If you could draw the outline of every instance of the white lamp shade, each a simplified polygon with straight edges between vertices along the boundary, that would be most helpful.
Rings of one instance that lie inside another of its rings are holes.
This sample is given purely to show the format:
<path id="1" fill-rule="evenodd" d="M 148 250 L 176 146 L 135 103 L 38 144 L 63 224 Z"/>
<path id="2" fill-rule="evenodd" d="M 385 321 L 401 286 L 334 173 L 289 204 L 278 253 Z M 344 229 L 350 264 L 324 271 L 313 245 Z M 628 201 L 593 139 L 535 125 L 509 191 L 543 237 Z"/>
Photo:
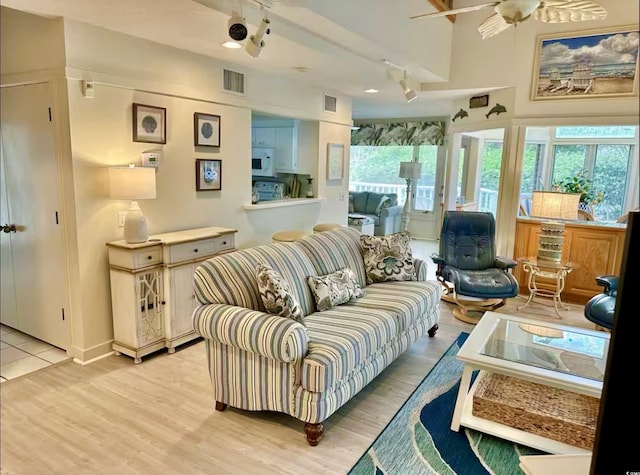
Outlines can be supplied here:
<path id="1" fill-rule="evenodd" d="M 576 220 L 578 217 L 578 208 L 581 193 L 568 193 L 545 191 L 532 191 L 532 202 L 530 216 L 546 218 Z"/>
<path id="2" fill-rule="evenodd" d="M 156 199 L 156 191 L 155 168 L 147 167 L 113 167 L 109 169 L 109 177 L 110 197 L 114 199 L 138 200 L 145 199 Z"/>
<path id="3" fill-rule="evenodd" d="M 420 178 L 421 174 L 421 170 L 422 164 L 418 162 L 400 162 L 400 166 L 399 177 L 407 179 L 416 179 Z"/>

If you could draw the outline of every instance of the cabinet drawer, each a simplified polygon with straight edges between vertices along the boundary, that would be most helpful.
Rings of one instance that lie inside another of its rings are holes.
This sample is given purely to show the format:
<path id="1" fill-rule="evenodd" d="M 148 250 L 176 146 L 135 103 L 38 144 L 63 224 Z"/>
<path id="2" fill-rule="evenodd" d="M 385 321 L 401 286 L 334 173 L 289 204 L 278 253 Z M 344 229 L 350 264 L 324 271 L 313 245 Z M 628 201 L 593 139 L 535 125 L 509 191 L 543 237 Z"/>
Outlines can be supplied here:
<path id="1" fill-rule="evenodd" d="M 147 267 L 148 266 L 158 264 L 162 262 L 162 255 L 160 247 L 150 249 L 141 251 L 134 252 L 134 260 L 135 268 Z"/>
<path id="2" fill-rule="evenodd" d="M 216 253 L 235 248 L 234 247 L 234 235 L 228 234 L 230 235 L 224 235 L 216 238 L 215 243 L 215 251 Z"/>
<path id="3" fill-rule="evenodd" d="M 113 247 L 109 247 L 109 264 L 112 266 L 133 270 L 140 269 L 160 264 L 162 261 L 162 252 L 161 247 L 157 245 L 134 250 L 125 249 Z"/>
<path id="4" fill-rule="evenodd" d="M 169 260 L 168 264 L 172 264 L 180 262 L 207 256 L 215 253 L 215 247 L 216 245 L 215 238 L 198 240 L 174 245 L 170 246 L 168 254 Z"/>

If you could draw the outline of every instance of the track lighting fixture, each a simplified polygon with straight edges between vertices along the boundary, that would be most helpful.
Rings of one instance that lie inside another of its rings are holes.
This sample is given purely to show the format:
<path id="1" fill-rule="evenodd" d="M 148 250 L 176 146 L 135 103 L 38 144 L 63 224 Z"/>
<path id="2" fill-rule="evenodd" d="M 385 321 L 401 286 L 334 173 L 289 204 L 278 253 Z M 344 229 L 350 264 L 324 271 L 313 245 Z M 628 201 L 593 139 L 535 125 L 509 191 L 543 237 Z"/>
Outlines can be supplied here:
<path id="1" fill-rule="evenodd" d="M 239 12 L 233 11 L 231 16 L 228 22 L 228 31 L 229 37 L 235 41 L 243 41 L 247 36 L 248 32 L 245 20 Z"/>
<path id="2" fill-rule="evenodd" d="M 403 90 L 407 102 L 410 102 L 417 98 L 417 94 L 414 89 L 410 88 L 409 81 L 405 70 L 402 78 L 399 83 Z"/>
<path id="3" fill-rule="evenodd" d="M 266 15 L 261 21 L 257 31 L 255 35 L 251 35 L 246 45 L 246 52 L 253 57 L 258 57 L 260 54 L 265 44 L 263 40 L 264 36 L 269 34 L 270 30 L 269 26 L 270 22 Z"/>

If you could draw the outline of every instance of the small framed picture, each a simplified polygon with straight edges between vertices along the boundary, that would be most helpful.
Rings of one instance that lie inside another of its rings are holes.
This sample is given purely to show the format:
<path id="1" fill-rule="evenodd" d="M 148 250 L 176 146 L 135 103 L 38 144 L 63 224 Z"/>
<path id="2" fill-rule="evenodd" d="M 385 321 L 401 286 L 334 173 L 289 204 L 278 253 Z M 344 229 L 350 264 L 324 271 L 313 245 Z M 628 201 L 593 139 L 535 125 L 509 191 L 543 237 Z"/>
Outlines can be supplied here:
<path id="1" fill-rule="evenodd" d="M 194 115 L 194 142 L 195 146 L 220 147 L 220 117 L 221 116 L 195 112 Z"/>
<path id="2" fill-rule="evenodd" d="M 140 142 L 162 144 L 166 144 L 166 109 L 161 107 L 152 106 L 133 102 L 132 107 L 133 121 L 132 119 L 133 129 L 133 142 Z"/>
<path id="3" fill-rule="evenodd" d="M 221 160 L 213 159 L 196 159 L 196 191 L 212 191 L 221 190 Z"/>
<path id="4" fill-rule="evenodd" d="M 344 145 L 340 144 L 335 144 L 329 143 L 327 146 L 327 180 L 341 180 L 343 176 L 344 156 Z"/>

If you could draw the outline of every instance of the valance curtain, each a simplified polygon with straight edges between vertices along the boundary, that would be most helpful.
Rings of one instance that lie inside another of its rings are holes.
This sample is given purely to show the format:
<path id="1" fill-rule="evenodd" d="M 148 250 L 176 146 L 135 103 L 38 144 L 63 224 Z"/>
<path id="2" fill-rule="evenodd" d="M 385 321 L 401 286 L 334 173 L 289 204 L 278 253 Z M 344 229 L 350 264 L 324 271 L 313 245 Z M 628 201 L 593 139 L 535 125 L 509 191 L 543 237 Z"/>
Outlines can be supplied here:
<path id="1" fill-rule="evenodd" d="M 397 145 L 441 145 L 444 143 L 445 131 L 445 121 L 430 121 L 428 122 L 406 122 L 384 123 L 353 123 L 360 128 L 351 131 L 351 145 L 370 145 L 374 146 Z"/>

